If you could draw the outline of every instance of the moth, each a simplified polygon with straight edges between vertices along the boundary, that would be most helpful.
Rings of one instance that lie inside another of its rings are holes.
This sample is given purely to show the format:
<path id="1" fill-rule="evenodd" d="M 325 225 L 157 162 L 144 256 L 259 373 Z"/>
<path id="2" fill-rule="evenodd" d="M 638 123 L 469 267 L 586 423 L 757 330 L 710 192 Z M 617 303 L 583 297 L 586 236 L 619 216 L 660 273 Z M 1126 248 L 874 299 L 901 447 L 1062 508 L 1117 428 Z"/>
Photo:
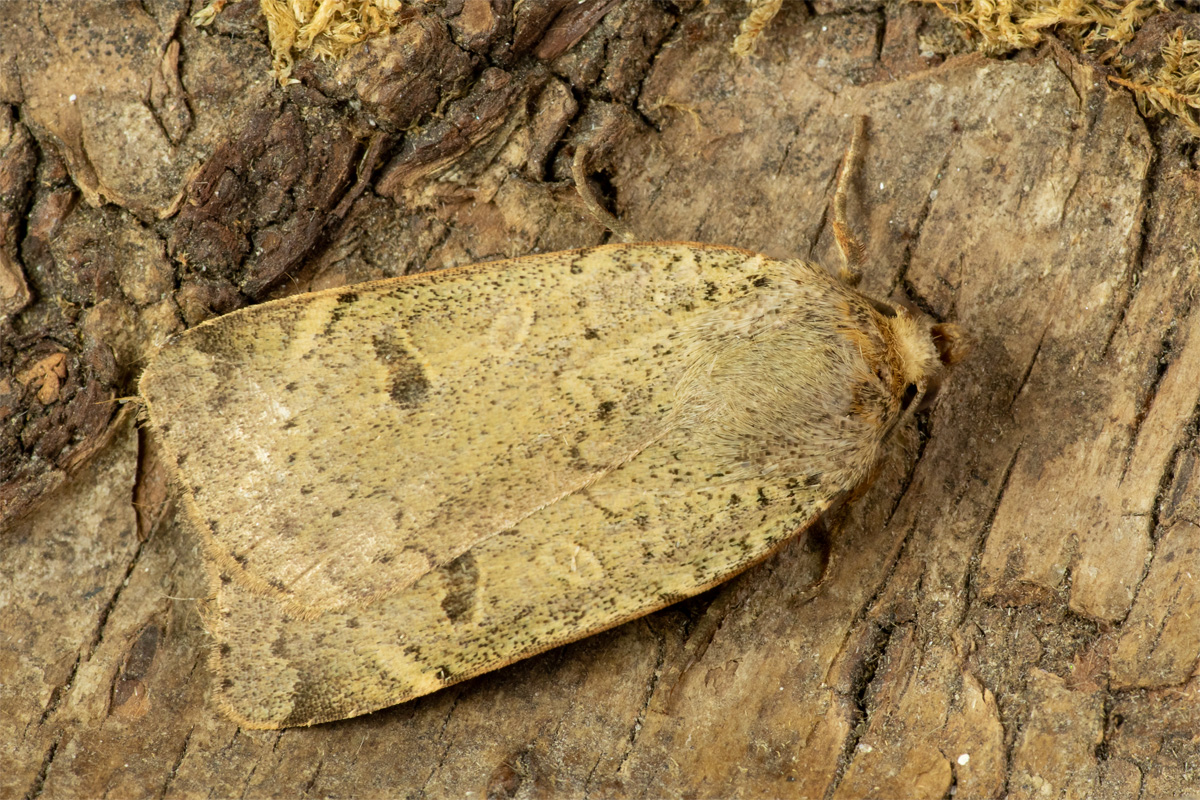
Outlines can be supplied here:
<path id="1" fill-rule="evenodd" d="M 214 588 L 208 615 L 216 700 L 227 715 L 248 728 L 280 728 L 345 718 L 393 705 L 633 619 L 714 586 L 770 555 L 870 474 L 894 429 L 930 399 L 963 346 L 959 329 L 859 294 L 847 269 L 837 276 L 806 260 L 775 260 L 744 250 L 699 243 L 615 244 L 519 258 L 311 293 L 254 306 L 198 325 L 173 339 L 145 371 L 140 384 L 151 424 L 173 463 L 188 515 L 204 541 Z"/>

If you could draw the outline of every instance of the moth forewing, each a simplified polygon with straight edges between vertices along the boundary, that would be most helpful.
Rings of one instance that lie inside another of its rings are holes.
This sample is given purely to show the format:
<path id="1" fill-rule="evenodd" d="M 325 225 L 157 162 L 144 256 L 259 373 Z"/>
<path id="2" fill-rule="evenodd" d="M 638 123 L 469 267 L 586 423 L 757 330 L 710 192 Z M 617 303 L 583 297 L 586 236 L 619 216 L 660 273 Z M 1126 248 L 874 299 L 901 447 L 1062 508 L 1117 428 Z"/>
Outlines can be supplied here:
<path id="1" fill-rule="evenodd" d="M 293 297 L 214 320 L 181 335 L 146 372 L 141 389 L 212 556 L 216 600 L 210 621 L 220 704 L 248 726 L 272 728 L 344 718 L 393 704 L 623 622 L 703 590 L 769 555 L 869 473 L 892 426 L 906 412 L 906 387 L 936 380 L 946 362 L 926 324 L 899 312 L 888 318 L 869 300 L 810 263 L 775 261 L 736 249 L 690 244 L 615 245 L 539 256 Z"/>
<path id="2" fill-rule="evenodd" d="M 186 457 L 183 473 L 193 488 L 195 520 L 212 534 L 214 556 L 238 581 L 282 599 L 295 614 L 312 617 L 330 609 L 363 604 L 412 584 L 419 576 L 465 552 L 474 542 L 517 524 L 533 510 L 590 483 L 608 468 L 629 458 L 654 436 L 680 369 L 674 336 L 703 310 L 746 293 L 763 259 L 740 251 L 647 247 L 622 255 L 620 248 L 545 255 L 311 294 L 246 309 L 189 330 L 146 371 L 142 385 L 153 423 L 170 423 L 163 436 L 171 451 Z"/>

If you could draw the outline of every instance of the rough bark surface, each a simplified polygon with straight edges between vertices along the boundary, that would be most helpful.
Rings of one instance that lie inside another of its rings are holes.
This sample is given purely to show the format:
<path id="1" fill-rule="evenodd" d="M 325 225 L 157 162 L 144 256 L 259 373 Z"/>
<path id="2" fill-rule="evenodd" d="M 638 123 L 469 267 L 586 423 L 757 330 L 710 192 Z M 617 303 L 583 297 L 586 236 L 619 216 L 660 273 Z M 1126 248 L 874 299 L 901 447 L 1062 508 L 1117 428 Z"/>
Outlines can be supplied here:
<path id="1" fill-rule="evenodd" d="M 270 82 L 263 24 L 252 1 L 232 3 L 206 32 L 191 27 L 186 0 L 14 0 L 0 6 L 0 757 L 0 797 L 540 796 L 1180 798 L 1200 786 L 1200 303 L 1200 179 L 1195 146 L 1174 122 L 1151 126 L 1098 69 L 1054 46 L 1007 61 L 927 53 L 946 33 L 934 9 L 864 3 L 786 4 L 750 59 L 729 55 L 743 4 L 633 0 L 590 11 L 559 1 L 451 0 L 419 7 L 396 32 L 338 65 L 298 63 L 299 82 L 281 90 Z M 935 408 L 871 487 L 825 526 L 717 590 L 625 626 L 386 711 L 339 723 L 272 733 L 241 731 L 212 708 L 202 615 L 205 589 L 199 545 L 178 516 L 153 439 L 111 400 L 130 395 L 143 362 L 169 333 L 259 299 L 384 276 L 605 241 L 568 179 L 577 153 L 619 217 L 646 239 L 698 240 L 835 263 L 828 217 L 837 166 L 855 114 L 870 120 L 850 214 L 867 246 L 864 288 L 962 323 L 976 341 Z"/>

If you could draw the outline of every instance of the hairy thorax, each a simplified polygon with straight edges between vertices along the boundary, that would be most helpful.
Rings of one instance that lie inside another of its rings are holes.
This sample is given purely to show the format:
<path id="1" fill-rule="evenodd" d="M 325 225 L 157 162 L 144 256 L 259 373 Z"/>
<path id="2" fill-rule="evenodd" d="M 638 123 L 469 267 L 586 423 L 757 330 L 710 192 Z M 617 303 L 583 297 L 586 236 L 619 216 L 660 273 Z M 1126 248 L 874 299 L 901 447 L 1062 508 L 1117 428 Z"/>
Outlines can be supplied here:
<path id="1" fill-rule="evenodd" d="M 687 333 L 688 366 L 677 388 L 673 418 L 707 452 L 720 453 L 733 474 L 786 475 L 808 486 L 821 485 L 838 491 L 854 487 L 866 477 L 905 408 L 910 380 L 908 338 L 896 335 L 892 318 L 879 311 L 871 301 L 845 286 L 817 265 L 796 261 L 783 263 L 761 292 L 710 312 Z"/>

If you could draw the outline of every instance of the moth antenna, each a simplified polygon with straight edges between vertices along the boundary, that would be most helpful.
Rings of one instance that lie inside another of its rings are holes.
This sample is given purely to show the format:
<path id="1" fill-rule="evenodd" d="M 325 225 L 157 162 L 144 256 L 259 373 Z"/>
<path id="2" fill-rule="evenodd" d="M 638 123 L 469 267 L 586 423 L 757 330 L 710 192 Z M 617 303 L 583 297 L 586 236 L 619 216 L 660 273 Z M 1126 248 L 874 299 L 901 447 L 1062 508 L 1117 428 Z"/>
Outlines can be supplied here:
<path id="1" fill-rule="evenodd" d="M 739 33 L 731 47 L 731 51 L 735 56 L 746 57 L 752 54 L 763 31 L 780 10 L 783 0 L 750 0 L 751 10 L 748 16 L 742 21 Z"/>
<path id="2" fill-rule="evenodd" d="M 589 213 L 622 242 L 629 243 L 638 241 L 639 237 L 604 206 L 594 185 L 588 177 L 586 162 L 591 152 L 587 146 L 580 144 L 576 149 L 572 164 L 572 175 L 577 191 Z"/>
<path id="3" fill-rule="evenodd" d="M 839 270 L 839 277 L 847 286 L 857 286 L 861 279 L 859 268 L 862 263 L 865 251 L 864 247 L 854 234 L 847 220 L 846 208 L 849 185 L 856 169 L 866 131 L 866 117 L 860 115 L 855 118 L 851 141 L 842 162 L 833 200 L 833 230 L 842 260 Z"/>

